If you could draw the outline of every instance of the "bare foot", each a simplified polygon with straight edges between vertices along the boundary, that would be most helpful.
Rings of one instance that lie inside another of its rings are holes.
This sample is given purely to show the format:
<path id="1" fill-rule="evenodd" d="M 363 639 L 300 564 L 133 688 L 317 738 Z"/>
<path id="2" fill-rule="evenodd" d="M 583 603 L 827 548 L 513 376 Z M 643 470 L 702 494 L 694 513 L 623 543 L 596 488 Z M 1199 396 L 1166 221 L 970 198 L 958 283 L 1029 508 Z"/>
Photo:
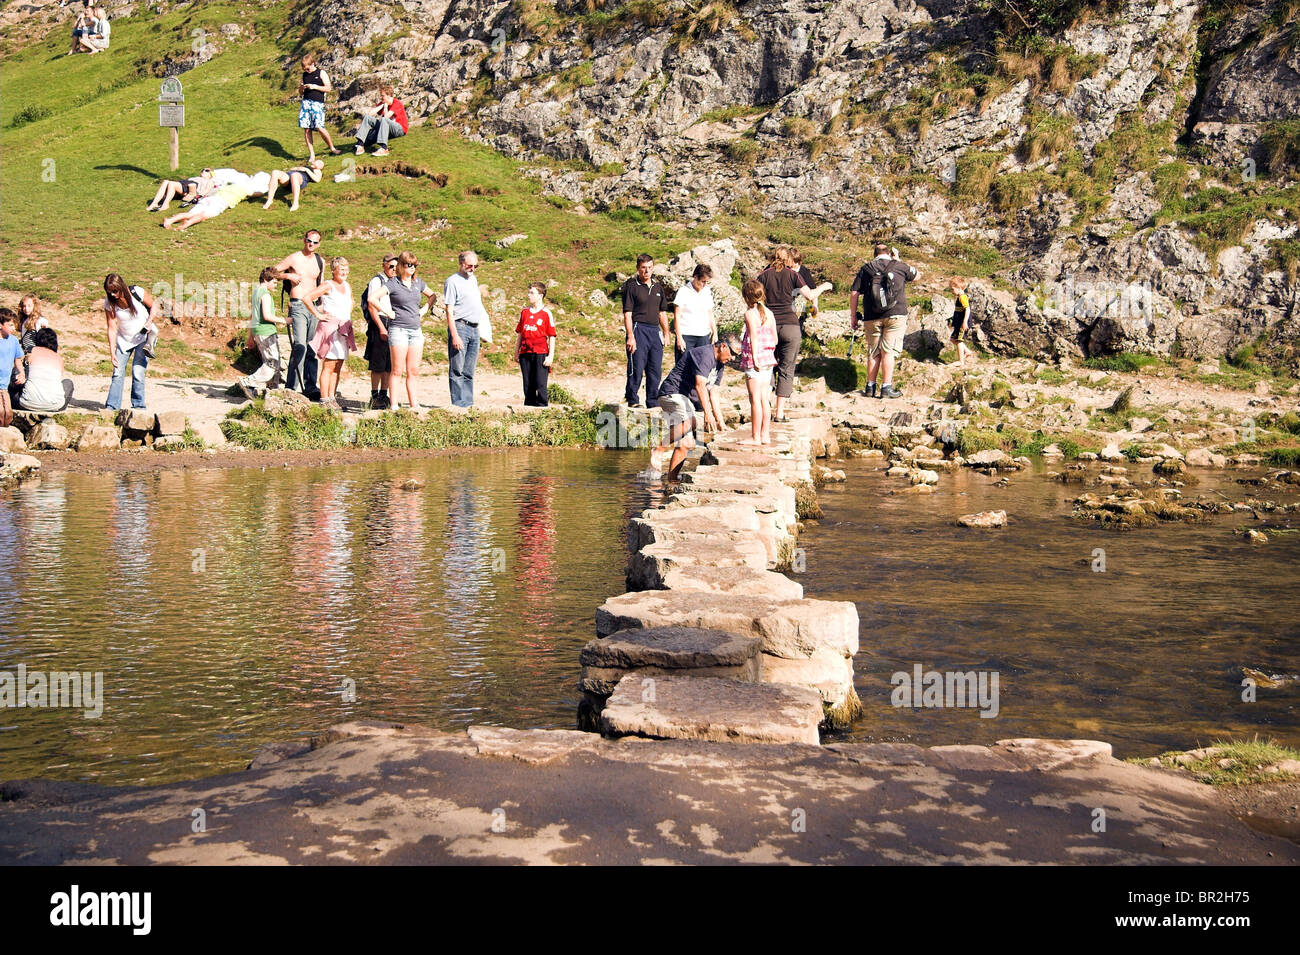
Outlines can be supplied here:
<path id="1" fill-rule="evenodd" d="M 292 212 L 296 212 L 298 209 L 298 205 L 296 204 L 292 204 L 294 205 L 291 205 L 288 211 L 292 213 Z"/>
<path id="2" fill-rule="evenodd" d="M 265 203 L 264 203 L 262 208 L 265 210 L 269 210 L 272 206 L 272 202 L 273 201 L 269 200 Z"/>
<path id="3" fill-rule="evenodd" d="M 757 446 L 763 444 L 760 439 L 752 437 L 738 441 L 737 443 L 741 445 L 752 446 Z"/>

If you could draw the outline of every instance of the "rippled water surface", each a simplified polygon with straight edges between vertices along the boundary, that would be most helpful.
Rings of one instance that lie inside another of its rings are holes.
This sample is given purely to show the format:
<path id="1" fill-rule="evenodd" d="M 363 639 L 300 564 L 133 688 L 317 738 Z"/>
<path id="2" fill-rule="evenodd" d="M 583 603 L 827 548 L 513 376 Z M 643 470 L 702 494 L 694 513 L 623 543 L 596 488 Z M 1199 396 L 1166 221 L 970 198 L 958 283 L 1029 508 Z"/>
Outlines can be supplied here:
<path id="1" fill-rule="evenodd" d="M 569 728 L 575 724 L 577 651 L 594 633 L 595 607 L 624 588 L 626 519 L 646 505 L 646 489 L 632 480 L 642 457 L 595 452 L 516 452 L 329 467 L 175 471 L 141 474 L 57 475 L 0 496 L 0 579 L 9 580 L 9 598 L 0 602 L 0 669 L 102 671 L 105 707 L 97 720 L 70 709 L 0 709 L 0 778 L 40 777 L 122 784 L 166 781 L 240 769 L 263 743 L 288 739 L 350 719 L 410 720 L 452 730 L 473 723 Z M 399 487 L 411 477 L 425 483 L 415 491 Z"/>
<path id="2" fill-rule="evenodd" d="M 821 496 L 826 519 L 803 534 L 807 570 L 800 578 L 810 596 L 856 601 L 861 620 L 861 650 L 855 659 L 856 685 L 867 713 L 848 735 L 859 740 L 911 741 L 923 744 L 980 743 L 1020 736 L 1100 738 L 1115 743 L 1117 756 L 1139 756 L 1223 737 L 1269 737 L 1300 747 L 1300 695 L 1295 688 L 1257 691 L 1257 703 L 1242 702 L 1242 665 L 1273 672 L 1300 673 L 1300 533 L 1273 534 L 1266 545 L 1250 545 L 1234 532 L 1243 527 L 1300 526 L 1297 514 L 1259 522 L 1236 514 L 1201 525 L 1170 525 L 1116 532 L 1074 522 L 1067 515 L 1080 488 L 1024 474 L 999 489 L 989 477 L 968 472 L 945 477 L 929 497 L 888 493 L 904 485 L 855 460 L 846 484 L 827 486 Z M 916 663 L 926 671 L 998 671 L 1000 711 L 996 718 L 981 718 L 975 708 L 894 708 L 891 703 L 893 673 L 912 672 Z M 1230 474 L 1206 475 L 1192 491 L 1243 499 L 1262 493 Z M 953 525 L 959 514 L 1005 508 L 1011 523 L 1001 530 L 970 530 Z M 1105 572 L 1093 572 L 1098 549 L 1104 551 Z M 1296 493 L 1265 495 L 1294 502 Z"/>

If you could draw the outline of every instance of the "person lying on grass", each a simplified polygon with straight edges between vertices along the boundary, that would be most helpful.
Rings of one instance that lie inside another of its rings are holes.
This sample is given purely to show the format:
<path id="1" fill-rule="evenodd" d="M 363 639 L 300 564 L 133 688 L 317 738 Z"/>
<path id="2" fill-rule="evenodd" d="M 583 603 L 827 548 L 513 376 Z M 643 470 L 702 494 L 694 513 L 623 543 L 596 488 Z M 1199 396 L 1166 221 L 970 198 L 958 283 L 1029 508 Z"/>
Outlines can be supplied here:
<path id="1" fill-rule="evenodd" d="M 197 177 L 178 180 L 163 180 L 154 197 L 148 204 L 147 209 L 151 212 L 162 211 L 168 208 L 173 199 L 180 198 L 183 205 L 190 205 L 212 194 L 218 187 L 211 168 L 204 168 Z"/>

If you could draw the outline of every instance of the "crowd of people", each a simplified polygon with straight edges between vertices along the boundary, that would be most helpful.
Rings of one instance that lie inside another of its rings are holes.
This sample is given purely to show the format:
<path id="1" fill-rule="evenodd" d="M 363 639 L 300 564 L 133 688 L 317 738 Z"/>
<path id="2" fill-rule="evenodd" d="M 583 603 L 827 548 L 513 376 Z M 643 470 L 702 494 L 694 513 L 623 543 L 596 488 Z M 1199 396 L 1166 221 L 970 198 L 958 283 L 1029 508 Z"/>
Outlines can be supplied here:
<path id="1" fill-rule="evenodd" d="M 785 421 L 801 342 L 804 313 L 814 315 L 830 281 L 815 285 L 797 249 L 781 245 L 772 251 L 767 267 L 743 284 L 743 334 L 720 337 L 709 264 L 697 264 L 690 278 L 672 293 L 654 273 L 654 258 L 643 254 L 621 289 L 627 363 L 624 398 L 629 408 L 659 406 L 672 448 L 669 477 L 676 477 L 696 438 L 698 414 L 709 432 L 724 426 L 718 395 L 724 366 L 736 358 L 748 389 L 750 434 L 741 444 L 761 446 L 772 444 L 772 423 Z M 352 320 L 357 305 L 346 257 L 323 258 L 319 230 L 306 231 L 302 248 L 260 271 L 252 296 L 245 348 L 258 351 L 261 365 L 238 384 L 250 399 L 282 386 L 340 411 L 339 389 L 349 355 L 358 349 Z M 414 252 L 384 253 L 376 274 L 367 281 L 359 303 L 366 330 L 364 356 L 370 375 L 370 409 L 424 409 L 419 396 L 426 317 L 439 296 L 420 276 Z M 892 382 L 896 361 L 902 352 L 908 312 L 907 288 L 920 274 L 885 243 L 877 243 L 872 258 L 859 269 L 849 290 L 852 335 L 864 327 L 868 354 L 866 396 L 887 399 L 902 395 Z M 16 311 L 0 308 L 0 381 L 13 408 L 52 412 L 66 408 L 73 390 L 58 352 L 58 337 L 40 313 L 39 300 L 27 294 Z M 127 396 L 132 408 L 146 408 L 145 381 L 149 361 L 154 357 L 163 305 L 148 290 L 111 272 L 104 280 L 103 309 L 112 371 L 105 407 L 118 410 Z M 478 284 L 479 257 L 468 249 L 457 256 L 457 269 L 442 282 L 442 315 L 447 331 L 449 395 L 452 407 L 472 408 L 479 343 L 491 343 L 491 321 Z M 520 371 L 525 407 L 546 407 L 558 333 L 554 313 L 546 306 L 546 283 L 529 283 L 510 352 Z M 955 300 L 951 340 L 963 365 L 970 354 L 963 341 L 972 315 L 964 278 L 949 281 Z M 667 375 L 662 375 L 663 350 L 671 334 L 675 361 Z M 172 192 L 182 195 L 196 183 L 179 183 Z M 288 353 L 279 344 L 282 329 L 289 337 Z M 201 181 L 222 171 L 205 170 Z"/>

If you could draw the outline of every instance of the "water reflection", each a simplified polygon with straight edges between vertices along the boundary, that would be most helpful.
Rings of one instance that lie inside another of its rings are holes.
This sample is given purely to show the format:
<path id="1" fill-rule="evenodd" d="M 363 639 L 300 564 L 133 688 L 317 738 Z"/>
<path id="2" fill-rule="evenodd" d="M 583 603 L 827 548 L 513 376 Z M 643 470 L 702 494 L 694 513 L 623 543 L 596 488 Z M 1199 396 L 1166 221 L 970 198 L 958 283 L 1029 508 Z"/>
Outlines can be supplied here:
<path id="1" fill-rule="evenodd" d="M 0 724 L 17 728 L 0 734 L 0 778 L 38 776 L 126 783 L 182 778 L 241 768 L 260 745 L 356 718 L 407 720 L 452 729 L 474 722 L 569 728 L 576 708 L 576 652 L 594 631 L 594 607 L 624 586 L 623 515 L 646 506 L 631 456 L 593 452 L 522 452 L 308 469 L 178 471 L 139 475 L 55 475 L 0 496 L 0 567 L 14 594 L 0 605 L 0 665 L 104 671 L 105 710 L 98 722 L 58 710 L 6 711 Z M 355 701 L 344 700 L 345 680 L 356 686 Z"/>

